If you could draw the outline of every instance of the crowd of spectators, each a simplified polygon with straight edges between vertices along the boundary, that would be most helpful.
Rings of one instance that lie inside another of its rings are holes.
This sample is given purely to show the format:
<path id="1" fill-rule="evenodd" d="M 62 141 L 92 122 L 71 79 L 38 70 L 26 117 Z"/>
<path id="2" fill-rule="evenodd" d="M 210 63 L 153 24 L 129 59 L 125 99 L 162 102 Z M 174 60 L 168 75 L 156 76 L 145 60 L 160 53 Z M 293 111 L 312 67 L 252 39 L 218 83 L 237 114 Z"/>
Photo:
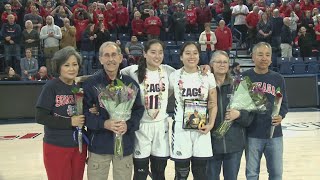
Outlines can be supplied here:
<path id="1" fill-rule="evenodd" d="M 26 75 L 25 70 L 20 65 L 21 57 L 26 57 L 24 53 L 26 49 L 30 50 L 32 55 L 37 61 L 38 66 L 46 66 L 49 74 L 54 75 L 56 71 L 56 65 L 51 59 L 54 53 L 63 47 L 70 46 L 76 47 L 83 57 L 83 61 L 81 74 L 91 74 L 96 63 L 99 48 L 102 43 L 109 40 L 119 40 L 121 35 L 125 34 L 129 37 L 125 43 L 122 39 L 119 43 L 124 50 L 123 52 L 129 60 L 129 64 L 136 63 L 138 59 L 136 53 L 140 51 L 141 47 L 136 45 L 136 41 L 144 41 L 155 38 L 164 41 L 184 41 L 185 33 L 191 33 L 196 35 L 203 51 L 207 51 L 209 57 L 214 50 L 230 51 L 232 47 L 232 30 L 239 32 L 233 35 L 239 39 L 239 47 L 251 49 L 254 43 L 264 41 L 270 43 L 276 52 L 284 57 L 292 56 L 292 47 L 299 47 L 302 58 L 312 56 L 313 50 L 317 51 L 320 46 L 320 16 L 319 12 L 320 0 L 246 0 L 160 0 L 56 0 L 4 0 L 0 2 L 1 23 L 1 38 L 4 49 L 4 66 L 13 68 L 25 79 L 31 79 L 26 76 L 34 75 L 35 70 Z M 210 23 L 213 17 L 218 23 L 217 29 L 210 29 Z M 134 54 L 130 54 L 130 45 L 132 47 Z"/>

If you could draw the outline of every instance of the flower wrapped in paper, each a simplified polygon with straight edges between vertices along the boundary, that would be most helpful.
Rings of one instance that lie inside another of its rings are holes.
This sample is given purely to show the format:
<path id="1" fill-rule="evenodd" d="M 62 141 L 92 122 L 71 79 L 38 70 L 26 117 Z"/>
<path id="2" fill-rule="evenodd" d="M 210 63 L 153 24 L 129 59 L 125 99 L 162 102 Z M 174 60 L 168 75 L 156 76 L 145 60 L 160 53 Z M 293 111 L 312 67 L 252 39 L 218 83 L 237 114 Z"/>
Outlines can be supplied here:
<path id="1" fill-rule="evenodd" d="M 74 95 L 76 108 L 75 106 L 75 114 L 78 115 L 82 115 L 83 113 L 83 99 L 84 93 L 83 95 L 83 90 L 82 88 L 74 87 L 72 90 L 72 92 Z M 78 126 L 80 127 L 76 127 L 76 131 L 73 134 L 73 136 L 74 140 L 78 142 L 79 150 L 80 153 L 82 153 L 83 138 L 84 140 L 85 138 L 86 143 L 89 144 L 89 141 L 87 137 L 82 131 L 83 126 Z"/>
<path id="2" fill-rule="evenodd" d="M 281 90 L 279 86 L 276 90 L 276 94 L 273 106 L 271 117 L 278 116 L 279 114 L 282 102 L 283 96 L 281 92 Z M 270 134 L 270 138 L 272 138 L 274 133 L 275 127 L 274 125 L 271 125 Z"/>
<path id="3" fill-rule="evenodd" d="M 105 87 L 95 87 L 98 91 L 99 95 L 99 100 L 103 105 L 107 111 L 110 116 L 110 120 L 111 119 L 119 121 L 126 121 L 130 119 L 131 115 L 131 110 L 135 101 L 138 92 L 138 88 L 134 85 L 131 82 L 129 85 L 125 85 L 120 79 L 115 79 L 112 83 Z M 123 149 L 122 134 L 115 134 L 114 145 L 114 156 L 119 158 L 123 157 Z"/>
<path id="4" fill-rule="evenodd" d="M 262 89 L 256 84 L 251 82 L 250 78 L 246 76 L 247 77 L 236 76 L 234 79 L 233 83 L 233 87 L 232 94 L 230 98 L 230 101 L 227 107 L 227 109 L 245 110 L 250 112 L 254 111 L 259 112 L 265 112 L 267 109 L 267 98 Z M 227 132 L 231 126 L 233 122 L 232 120 L 225 119 L 214 132 L 214 136 L 218 137 L 219 138 L 223 137 Z"/>

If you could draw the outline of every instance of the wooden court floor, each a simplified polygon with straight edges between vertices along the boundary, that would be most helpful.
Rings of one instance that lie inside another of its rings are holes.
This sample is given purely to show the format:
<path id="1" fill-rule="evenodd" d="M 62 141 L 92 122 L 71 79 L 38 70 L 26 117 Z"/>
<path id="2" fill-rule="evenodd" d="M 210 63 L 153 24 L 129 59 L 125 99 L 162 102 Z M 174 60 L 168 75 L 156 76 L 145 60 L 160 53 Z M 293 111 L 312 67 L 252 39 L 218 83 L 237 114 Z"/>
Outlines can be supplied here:
<path id="1" fill-rule="evenodd" d="M 315 111 L 313 112 L 290 112 L 283 122 L 284 136 L 284 169 L 283 180 L 320 180 L 320 111 Z M 33 123 L 22 123 L 18 124 L 0 124 L 0 180 L 43 180 L 47 179 L 42 159 L 42 148 L 43 126 Z M 173 162 L 169 159 L 166 171 L 166 179 L 173 180 L 174 174 L 174 169 Z M 261 165 L 261 171 L 260 180 L 267 180 L 268 178 L 265 161 L 263 157 Z M 243 156 L 238 179 L 243 180 L 245 179 L 245 161 Z M 191 173 L 188 179 L 192 179 Z M 112 179 L 111 174 L 109 179 Z"/>

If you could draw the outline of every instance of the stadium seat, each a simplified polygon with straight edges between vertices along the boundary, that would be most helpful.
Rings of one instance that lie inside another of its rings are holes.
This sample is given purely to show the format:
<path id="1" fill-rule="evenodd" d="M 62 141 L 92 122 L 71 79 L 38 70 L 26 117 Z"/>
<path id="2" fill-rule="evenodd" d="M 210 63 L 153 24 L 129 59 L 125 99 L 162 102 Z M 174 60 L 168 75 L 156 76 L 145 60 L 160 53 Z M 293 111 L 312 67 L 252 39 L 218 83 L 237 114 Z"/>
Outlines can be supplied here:
<path id="1" fill-rule="evenodd" d="M 194 34 L 185 34 L 184 38 L 186 42 L 187 41 L 196 41 L 197 39 Z"/>
<path id="2" fill-rule="evenodd" d="M 111 32 L 110 37 L 110 41 L 116 41 L 117 39 L 117 35 L 116 34 L 112 34 Z"/>
<path id="3" fill-rule="evenodd" d="M 301 57 L 291 57 L 290 60 L 290 62 L 294 63 L 292 64 L 300 63 L 304 63 L 303 58 Z"/>
<path id="4" fill-rule="evenodd" d="M 170 64 L 173 68 L 178 69 L 181 67 L 180 52 L 180 50 L 174 49 L 175 50 L 170 50 L 170 63 L 169 66 Z"/>
<path id="5" fill-rule="evenodd" d="M 277 64 L 279 68 L 279 65 L 283 63 L 284 62 L 289 62 L 290 59 L 287 57 L 277 57 Z"/>
<path id="6" fill-rule="evenodd" d="M 292 63 L 289 61 L 285 61 L 287 62 L 282 62 L 279 66 L 279 70 L 280 74 L 292 74 Z"/>
<path id="7" fill-rule="evenodd" d="M 163 64 L 171 65 L 170 64 L 170 54 L 169 50 L 164 50 L 164 57 Z"/>
<path id="8" fill-rule="evenodd" d="M 174 49 L 179 49 L 178 46 L 177 46 L 175 41 L 164 41 L 166 48 L 167 49 L 169 50 Z"/>
<path id="9" fill-rule="evenodd" d="M 185 42 L 186 41 L 177 41 L 177 44 L 178 48 L 181 48 L 182 46 Z"/>
<path id="10" fill-rule="evenodd" d="M 316 74 L 320 73 L 320 64 L 307 64 L 307 73 L 310 74 Z"/>
<path id="11" fill-rule="evenodd" d="M 316 64 L 317 62 L 317 57 L 304 57 L 305 64 L 306 63 L 311 63 Z"/>
<path id="12" fill-rule="evenodd" d="M 300 48 L 294 48 L 293 47 L 292 52 L 293 57 L 300 57 Z"/>
<path id="13" fill-rule="evenodd" d="M 302 63 L 296 63 L 298 64 L 294 64 L 292 65 L 293 73 L 296 74 L 304 74 L 308 71 L 306 71 L 306 66 L 307 68 L 306 64 Z"/>
<path id="14" fill-rule="evenodd" d="M 127 34 L 119 34 L 119 37 L 118 37 L 120 41 L 130 41 L 131 39 L 129 35 Z"/>

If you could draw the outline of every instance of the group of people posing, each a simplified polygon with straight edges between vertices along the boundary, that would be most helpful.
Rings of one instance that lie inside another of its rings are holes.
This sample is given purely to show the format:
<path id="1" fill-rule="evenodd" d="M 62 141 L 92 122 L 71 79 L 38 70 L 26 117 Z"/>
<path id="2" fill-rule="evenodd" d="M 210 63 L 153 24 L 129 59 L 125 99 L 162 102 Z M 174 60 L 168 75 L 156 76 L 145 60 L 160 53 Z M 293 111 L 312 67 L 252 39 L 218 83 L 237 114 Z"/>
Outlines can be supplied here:
<path id="1" fill-rule="evenodd" d="M 164 43 L 154 39 L 145 43 L 143 56 L 139 61 L 139 65 L 132 65 L 121 70 L 119 68 L 123 56 L 118 45 L 113 42 L 106 42 L 101 45 L 99 52 L 99 61 L 104 68 L 81 83 L 84 91 L 83 108 L 83 115 L 74 115 L 75 100 L 72 90 L 81 65 L 81 57 L 73 47 L 66 47 L 56 52 L 52 60 L 56 61 L 57 72 L 59 77 L 46 83 L 39 97 L 36 107 L 36 121 L 44 126 L 44 138 L 43 149 L 44 163 L 49 180 L 82 180 L 86 162 L 88 180 L 100 180 L 108 178 L 111 161 L 114 180 L 127 180 L 132 179 L 132 171 L 134 180 L 145 180 L 149 174 L 149 163 L 151 168 L 151 175 L 154 180 L 165 180 L 165 172 L 168 158 L 175 162 L 175 180 L 184 180 L 188 178 L 191 169 L 194 179 L 199 180 L 210 179 L 219 179 L 222 166 L 224 179 L 233 180 L 237 179 L 241 159 L 244 148 L 246 152 L 246 175 L 249 180 L 258 179 L 262 153 L 266 157 L 269 179 L 276 180 L 282 179 L 283 165 L 282 161 L 283 151 L 283 143 L 281 123 L 288 111 L 284 80 L 281 75 L 268 69 L 271 62 L 271 46 L 267 43 L 261 42 L 254 46 L 252 56 L 255 67 L 243 73 L 244 76 L 249 76 L 252 82 L 257 82 L 266 94 L 269 102 L 273 104 L 275 95 L 269 88 L 280 87 L 284 98 L 278 116 L 271 117 L 272 106 L 265 114 L 248 112 L 243 110 L 227 109 L 232 86 L 232 79 L 229 73 L 229 55 L 223 51 L 215 51 L 210 60 L 210 66 L 199 67 L 200 51 L 199 46 L 193 42 L 186 42 L 180 49 L 180 59 L 183 65 L 181 69 L 176 70 L 169 66 L 162 64 L 164 56 Z M 111 119 L 109 113 L 99 101 L 100 94 L 93 88 L 100 85 L 105 86 L 114 83 L 117 78 L 127 85 L 131 83 L 138 87 L 139 91 L 133 106 L 130 119 L 126 121 Z M 196 129 L 183 129 L 184 103 L 187 99 L 199 99 L 207 102 L 208 123 Z M 77 142 L 73 135 L 77 127 L 86 127 L 89 144 L 83 144 L 83 152 L 79 152 Z M 234 120 L 233 125 L 223 138 L 215 138 L 212 133 L 225 119 Z M 169 98 L 172 94 L 175 98 L 175 109 L 172 126 L 171 145 L 169 139 L 169 116 L 166 111 Z M 123 158 L 118 158 L 114 156 L 114 134 L 123 134 Z M 271 124 L 275 126 L 274 137 L 269 139 L 269 131 Z"/>

